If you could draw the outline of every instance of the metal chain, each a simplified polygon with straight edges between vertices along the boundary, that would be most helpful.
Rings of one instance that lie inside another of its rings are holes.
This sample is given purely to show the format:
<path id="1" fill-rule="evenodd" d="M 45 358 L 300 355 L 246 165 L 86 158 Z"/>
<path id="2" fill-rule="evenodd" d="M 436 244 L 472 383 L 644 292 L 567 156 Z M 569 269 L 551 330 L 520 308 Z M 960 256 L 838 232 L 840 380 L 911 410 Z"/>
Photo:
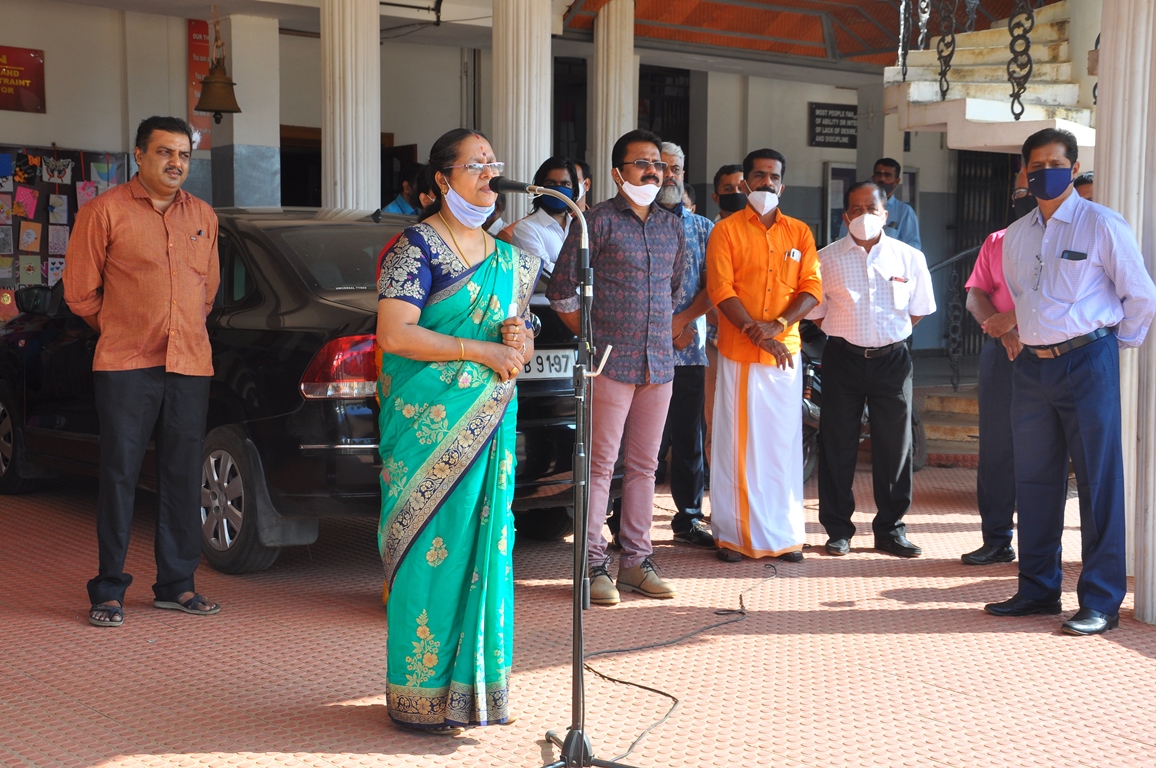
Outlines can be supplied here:
<path id="1" fill-rule="evenodd" d="M 949 300 L 948 307 L 947 354 L 951 368 L 951 383 L 954 390 L 958 390 L 961 377 L 960 362 L 962 354 L 963 338 L 963 325 L 965 304 L 961 297 L 965 294 L 962 287 L 962 264 L 956 264 L 951 267 L 948 283 L 948 292 Z"/>
<path id="2" fill-rule="evenodd" d="M 1093 96 L 1093 104 L 1097 106 L 1098 100 L 1098 78 L 1097 82 L 1093 84 L 1092 94 Z M 1101 38 L 1100 34 L 1098 34 L 1095 43 L 1095 50 L 1099 51 Z"/>
<path id="3" fill-rule="evenodd" d="M 919 50 L 927 50 L 928 46 L 928 28 L 930 17 L 930 4 L 931 0 L 918 0 L 917 8 L 918 20 L 919 34 L 917 46 Z"/>
<path id="4" fill-rule="evenodd" d="M 975 31 L 977 11 L 980 1 L 981 0 L 965 0 L 965 4 L 967 15 L 967 19 L 965 29 L 967 32 L 971 32 Z"/>
<path id="5" fill-rule="evenodd" d="M 942 101 L 946 100 L 949 88 L 948 73 L 951 68 L 951 63 L 955 50 L 956 13 L 959 0 L 939 0 L 938 7 L 940 32 L 940 36 L 937 42 L 937 53 L 940 65 L 939 78 L 939 88 Z"/>
<path id="6" fill-rule="evenodd" d="M 1012 86 L 1011 96 L 1011 113 L 1016 121 L 1020 120 L 1024 112 L 1024 106 L 1021 99 L 1033 72 L 1033 62 L 1030 54 L 1031 42 L 1029 36 L 1034 27 L 1035 19 L 1032 4 L 1027 0 L 1016 0 L 1013 12 L 1009 19 L 1008 26 L 1011 37 L 1009 48 L 1011 55 L 1007 67 L 1008 79 Z"/>
<path id="7" fill-rule="evenodd" d="M 906 82 L 908 69 L 907 64 L 907 59 L 909 47 L 909 30 L 908 32 L 911 11 L 910 0 L 901 0 L 899 12 L 899 65 L 901 69 L 902 82 Z"/>

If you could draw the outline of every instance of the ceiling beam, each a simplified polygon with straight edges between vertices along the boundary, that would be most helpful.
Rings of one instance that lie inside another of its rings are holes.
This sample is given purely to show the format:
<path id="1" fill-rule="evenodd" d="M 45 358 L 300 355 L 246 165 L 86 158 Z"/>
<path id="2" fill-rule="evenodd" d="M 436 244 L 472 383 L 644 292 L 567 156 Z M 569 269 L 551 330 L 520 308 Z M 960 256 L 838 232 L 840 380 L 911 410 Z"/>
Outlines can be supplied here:
<path id="1" fill-rule="evenodd" d="M 706 29 L 699 27 L 670 23 L 635 19 L 635 25 L 643 27 L 653 27 L 675 31 L 679 31 L 697 35 L 712 35 L 757 41 L 765 41 L 788 45 L 800 46 L 819 49 L 825 49 L 824 42 L 806 42 L 795 39 L 781 38 L 763 35 L 726 30 Z"/>

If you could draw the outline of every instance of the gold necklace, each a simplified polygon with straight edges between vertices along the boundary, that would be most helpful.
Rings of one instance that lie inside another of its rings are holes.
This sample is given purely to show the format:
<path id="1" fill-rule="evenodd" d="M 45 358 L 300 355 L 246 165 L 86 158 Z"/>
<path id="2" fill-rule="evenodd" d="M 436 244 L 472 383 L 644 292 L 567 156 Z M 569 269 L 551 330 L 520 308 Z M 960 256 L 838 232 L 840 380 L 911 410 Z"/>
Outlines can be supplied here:
<path id="1" fill-rule="evenodd" d="M 451 239 L 460 258 L 466 266 L 472 268 L 473 264 L 467 258 L 463 250 L 457 240 L 452 228 L 439 209 L 438 215 L 451 235 Z M 488 250 L 486 244 L 486 233 L 483 229 L 483 261 L 488 254 Z"/>

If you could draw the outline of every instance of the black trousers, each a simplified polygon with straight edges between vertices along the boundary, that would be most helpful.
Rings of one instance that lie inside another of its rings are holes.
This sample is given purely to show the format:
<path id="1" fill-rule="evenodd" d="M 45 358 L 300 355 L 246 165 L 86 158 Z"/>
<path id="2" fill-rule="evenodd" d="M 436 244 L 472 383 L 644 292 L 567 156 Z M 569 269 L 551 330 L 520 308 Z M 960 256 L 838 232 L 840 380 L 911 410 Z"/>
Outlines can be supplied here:
<path id="1" fill-rule="evenodd" d="M 87 584 L 91 603 L 122 601 L 133 576 L 124 572 L 139 472 L 150 438 L 154 436 L 158 491 L 155 542 L 157 578 L 152 590 L 158 600 L 173 600 L 184 592 L 194 591 L 194 573 L 200 561 L 200 498 L 202 451 L 207 414 L 210 377 L 168 373 L 161 367 L 144 369 L 94 372 L 94 389 L 100 429 L 100 458 L 97 524 L 100 572 Z"/>
<path id="2" fill-rule="evenodd" d="M 703 519 L 702 503 L 705 487 L 703 442 L 705 433 L 705 366 L 675 366 L 671 400 L 659 453 L 661 459 L 669 446 L 671 457 L 667 474 L 676 511 L 670 526 L 675 533 L 684 533 L 690 530 L 694 521 Z M 613 534 L 617 535 L 620 522 L 620 502 L 616 498 L 611 505 L 611 514 L 607 519 L 607 524 Z"/>
<path id="3" fill-rule="evenodd" d="M 1016 505 L 1016 480 L 1013 441 L 1012 416 L 1013 362 L 1008 360 L 1004 346 L 997 339 L 988 339 L 981 349 L 978 392 L 980 445 L 977 478 L 977 505 L 981 519 L 984 545 L 1008 546 L 1012 543 L 1014 513 Z"/>
<path id="4" fill-rule="evenodd" d="M 851 538 L 856 530 L 852 520 L 855 504 L 853 491 L 863 407 L 866 402 L 869 410 L 874 498 L 877 510 L 872 527 L 876 539 L 895 538 L 906 533 L 903 518 L 912 501 L 911 427 L 912 401 L 912 360 L 905 344 L 882 357 L 868 359 L 845 348 L 841 340 L 833 336 L 826 345 L 822 359 L 823 384 L 819 439 L 821 451 L 818 469 L 819 520 L 831 539 Z"/>

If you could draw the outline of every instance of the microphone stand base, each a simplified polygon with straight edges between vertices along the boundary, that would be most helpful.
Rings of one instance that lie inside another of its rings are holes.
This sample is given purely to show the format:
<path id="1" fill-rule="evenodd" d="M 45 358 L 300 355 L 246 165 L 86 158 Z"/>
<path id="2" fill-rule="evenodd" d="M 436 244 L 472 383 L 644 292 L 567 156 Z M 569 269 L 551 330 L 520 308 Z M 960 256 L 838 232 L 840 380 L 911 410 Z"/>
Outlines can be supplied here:
<path id="1" fill-rule="evenodd" d="M 550 764 L 544 768 L 586 768 L 590 767 L 607 768 L 633 768 L 626 764 L 595 758 L 589 738 L 580 730 L 570 729 L 564 740 L 554 730 L 548 731 L 545 735 L 546 740 L 560 749 L 560 758 L 557 762 Z"/>

